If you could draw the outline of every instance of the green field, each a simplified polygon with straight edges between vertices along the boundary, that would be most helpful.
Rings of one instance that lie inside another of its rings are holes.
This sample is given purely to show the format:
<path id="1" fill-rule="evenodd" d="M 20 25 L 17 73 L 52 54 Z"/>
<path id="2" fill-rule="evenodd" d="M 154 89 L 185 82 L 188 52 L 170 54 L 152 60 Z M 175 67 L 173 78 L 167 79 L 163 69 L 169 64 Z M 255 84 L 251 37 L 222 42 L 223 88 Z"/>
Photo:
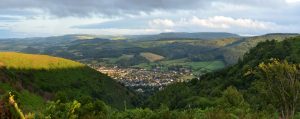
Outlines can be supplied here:
<path id="1" fill-rule="evenodd" d="M 127 60 L 133 58 L 133 55 L 131 55 L 123 54 L 122 56 L 114 58 L 101 58 L 103 59 L 107 61 L 108 61 L 108 63 L 114 64 L 118 61 L 123 60 Z"/>
<path id="2" fill-rule="evenodd" d="M 151 62 L 159 61 L 160 60 L 164 59 L 164 57 L 150 52 L 144 52 L 140 53 L 141 56 L 145 58 Z"/>
<path id="3" fill-rule="evenodd" d="M 193 71 L 197 72 L 198 71 L 211 71 L 219 69 L 226 67 L 225 66 L 224 62 L 218 60 L 212 61 L 204 61 L 196 62 L 192 62 L 187 59 L 178 59 L 176 60 L 162 61 L 161 64 L 168 66 L 180 65 L 186 67 L 191 67 Z"/>
<path id="4" fill-rule="evenodd" d="M 193 71 L 193 72 L 197 74 L 202 72 L 204 71 L 208 72 L 220 69 L 225 67 L 225 66 L 224 62 L 219 60 L 211 61 L 204 61 L 194 62 L 187 60 L 189 59 L 184 58 L 183 59 L 169 60 L 165 60 L 157 62 L 151 63 L 142 63 L 138 65 L 132 66 L 134 67 L 147 69 L 151 69 L 151 67 L 157 65 L 161 65 L 165 68 L 173 66 L 182 66 L 187 68 L 190 67 Z"/>

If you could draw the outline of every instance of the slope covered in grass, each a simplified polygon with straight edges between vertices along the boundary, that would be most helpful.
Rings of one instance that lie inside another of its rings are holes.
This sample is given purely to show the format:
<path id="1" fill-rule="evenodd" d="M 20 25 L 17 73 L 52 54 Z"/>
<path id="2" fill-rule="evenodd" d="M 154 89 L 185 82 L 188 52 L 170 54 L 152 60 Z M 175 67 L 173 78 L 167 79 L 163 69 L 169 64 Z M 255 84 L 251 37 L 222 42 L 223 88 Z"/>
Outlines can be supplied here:
<path id="1" fill-rule="evenodd" d="M 8 68 L 23 69 L 37 69 L 35 70 L 42 69 L 50 70 L 53 69 L 74 68 L 79 67 L 84 67 L 84 65 L 80 63 L 74 61 L 68 60 L 61 58 L 56 57 L 52 57 L 45 55 L 36 55 L 24 54 L 13 52 L 1 52 L 0 55 L 0 62 Z"/>
<path id="2" fill-rule="evenodd" d="M 0 76 L 1 85 L 0 90 L 0 94 L 10 91 L 14 91 L 19 94 L 23 98 L 20 98 L 21 106 L 23 103 L 23 107 L 32 107 L 27 110 L 36 109 L 36 107 L 41 107 L 42 103 L 34 99 L 30 100 L 33 97 L 29 95 L 39 96 L 45 100 L 59 100 L 63 101 L 76 100 L 87 98 L 100 99 L 116 108 L 123 108 L 125 100 L 127 102 L 127 106 L 132 106 L 134 101 L 132 99 L 136 96 L 122 86 L 118 84 L 107 76 L 96 71 L 80 63 L 65 59 L 43 55 L 35 55 L 18 53 L 10 52 L 0 52 L 0 61 L 1 65 Z"/>
<path id="3" fill-rule="evenodd" d="M 164 57 L 150 52 L 144 52 L 140 53 L 141 56 L 145 58 L 151 62 L 159 61 L 160 60 L 164 59 Z"/>

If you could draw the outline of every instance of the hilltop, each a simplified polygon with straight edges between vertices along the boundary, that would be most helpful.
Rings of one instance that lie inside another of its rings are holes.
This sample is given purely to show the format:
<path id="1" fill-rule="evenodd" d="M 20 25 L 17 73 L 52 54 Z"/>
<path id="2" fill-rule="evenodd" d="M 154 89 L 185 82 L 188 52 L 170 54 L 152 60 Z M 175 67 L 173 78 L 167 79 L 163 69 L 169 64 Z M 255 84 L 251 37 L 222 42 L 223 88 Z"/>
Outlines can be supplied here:
<path id="1" fill-rule="evenodd" d="M 0 96 L 10 91 L 14 92 L 19 98 L 21 104 L 21 108 L 25 110 L 25 111 L 36 110 L 43 107 L 44 103 L 48 100 L 61 100 L 62 102 L 72 100 L 78 100 L 88 98 L 99 99 L 112 106 L 121 109 L 124 105 L 124 101 L 126 101 L 128 107 L 133 107 L 133 98 L 135 98 L 135 94 L 123 87 L 107 76 L 92 69 L 83 64 L 73 61 L 61 58 L 42 55 L 36 55 L 11 52 L 0 52 L 0 62 L 1 66 L 0 75 Z"/>
<path id="2" fill-rule="evenodd" d="M 184 32 L 165 32 L 163 33 L 151 35 L 130 35 L 124 36 L 124 39 L 135 40 L 152 40 L 169 39 L 176 39 L 181 38 L 190 39 L 207 40 L 217 39 L 228 38 L 237 38 L 242 37 L 236 34 L 223 32 L 196 32 L 192 33 Z"/>
<path id="3" fill-rule="evenodd" d="M 12 52 L 0 52 L 0 61 L 4 67 L 5 66 L 8 69 L 19 69 L 40 70 L 44 69 L 45 70 L 51 70 L 69 68 L 85 67 L 85 65 L 77 62 L 61 58 L 56 57 L 52 57 L 45 55 L 35 55 L 27 54 Z"/>

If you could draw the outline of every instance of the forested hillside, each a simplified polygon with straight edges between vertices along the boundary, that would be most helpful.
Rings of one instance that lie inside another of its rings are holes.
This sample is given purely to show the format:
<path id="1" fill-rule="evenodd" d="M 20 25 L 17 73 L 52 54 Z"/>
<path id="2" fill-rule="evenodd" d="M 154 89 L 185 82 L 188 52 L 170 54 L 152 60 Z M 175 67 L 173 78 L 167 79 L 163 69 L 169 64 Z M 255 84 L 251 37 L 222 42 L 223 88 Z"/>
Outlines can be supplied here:
<path id="1" fill-rule="evenodd" d="M 1 66 L 0 73 L 0 94 L 2 95 L 11 92 L 16 95 L 17 99 L 20 103 L 20 107 L 26 112 L 31 111 L 36 111 L 43 108 L 45 106 L 45 102 L 51 100 L 59 100 L 62 102 L 68 102 L 71 100 L 84 100 L 88 99 L 95 100 L 101 100 L 115 108 L 124 109 L 124 102 L 127 102 L 127 107 L 133 107 L 136 100 L 134 100 L 135 94 L 125 88 L 107 76 L 96 71 L 80 63 L 74 61 L 43 55 L 34 55 L 9 52 L 0 52 L 0 62 Z"/>
<path id="2" fill-rule="evenodd" d="M 295 85 L 299 83 L 300 63 L 300 37 L 290 38 L 281 42 L 273 40 L 259 43 L 257 46 L 244 55 L 243 60 L 240 60 L 237 64 L 221 70 L 201 76 L 200 80 L 196 79 L 186 83 L 179 83 L 168 86 L 167 88 L 150 97 L 146 105 L 154 109 L 159 108 L 161 104 L 163 104 L 171 109 L 177 109 L 184 110 L 192 108 L 207 110 L 212 110 L 217 114 L 215 115 L 226 113 L 230 115 L 232 114 L 241 118 L 245 116 L 253 114 L 266 118 L 273 118 L 277 115 L 280 115 L 281 105 L 280 101 L 283 101 L 278 97 L 271 96 L 272 92 L 268 88 L 269 83 L 276 83 L 276 81 L 270 82 L 266 81 L 268 76 L 278 77 L 278 80 L 289 80 L 284 78 L 288 74 L 292 72 L 292 76 L 297 80 Z M 296 91 L 300 89 L 293 89 L 290 87 L 285 87 L 289 97 L 286 97 L 286 101 L 294 96 L 288 91 Z M 226 101 L 230 101 L 228 105 L 227 104 L 223 105 L 224 97 Z M 285 95 L 284 92 L 277 92 L 277 94 Z M 296 114 L 299 111 L 299 107 L 296 107 Z M 299 99 L 297 99 L 296 103 L 299 103 Z M 288 86 L 290 85 L 284 84 L 284 85 Z"/>

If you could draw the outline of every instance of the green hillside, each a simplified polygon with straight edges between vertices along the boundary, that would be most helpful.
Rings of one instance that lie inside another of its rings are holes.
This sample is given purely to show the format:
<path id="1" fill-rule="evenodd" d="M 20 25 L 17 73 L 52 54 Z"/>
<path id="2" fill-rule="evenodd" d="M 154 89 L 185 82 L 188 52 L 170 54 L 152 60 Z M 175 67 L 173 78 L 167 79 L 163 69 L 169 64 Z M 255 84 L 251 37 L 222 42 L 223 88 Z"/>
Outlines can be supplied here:
<path id="1" fill-rule="evenodd" d="M 45 55 L 32 55 L 19 53 L 11 52 L 1 52 L 0 55 L 0 61 L 2 64 L 4 66 L 9 69 L 33 69 L 37 70 L 42 69 L 46 70 L 57 69 L 71 68 L 84 67 L 84 65 L 80 63 L 74 61 L 68 60 L 62 58 L 52 57 Z"/>
<path id="2" fill-rule="evenodd" d="M 292 101 L 286 101 L 292 99 L 294 94 L 298 95 L 299 93 L 292 92 L 300 88 L 291 89 L 291 83 L 286 82 L 289 78 L 294 77 L 297 81 L 294 83 L 296 87 L 299 83 L 300 69 L 300 37 L 291 38 L 281 41 L 274 41 L 276 40 L 262 42 L 245 54 L 243 60 L 241 60 L 236 64 L 227 68 L 201 76 L 200 79 L 194 79 L 189 82 L 172 84 L 163 90 L 150 97 L 145 106 L 157 109 L 162 104 L 174 110 L 191 109 L 201 109 L 216 114 L 212 117 L 232 118 L 234 117 L 241 118 L 278 118 L 281 114 L 281 110 L 287 110 L 287 108 L 282 108 L 283 102 L 288 103 Z M 273 90 L 266 88 L 270 85 L 276 85 L 276 80 L 272 81 L 271 83 L 267 81 L 267 77 L 272 77 L 269 79 L 276 79 L 281 80 L 281 86 L 284 87 L 286 92 L 271 92 L 274 90 L 279 90 L 280 86 L 275 86 Z M 295 111 L 296 117 L 299 118 L 299 105 L 297 105 Z M 295 100 L 294 98 L 295 104 L 299 104 L 300 99 Z M 279 95 L 279 97 L 271 97 L 275 95 Z M 280 96 L 284 96 L 282 101 Z M 264 74 L 267 72 L 269 73 L 268 75 Z"/>
<path id="3" fill-rule="evenodd" d="M 243 55 L 247 52 L 252 48 L 256 46 L 258 43 L 267 41 L 268 40 L 282 41 L 286 39 L 287 38 L 295 37 L 299 35 L 300 34 L 283 34 L 277 33 L 279 34 L 268 34 L 260 36 L 256 36 L 252 37 L 242 38 L 239 40 L 225 46 L 216 51 L 217 52 L 221 52 L 224 58 L 224 61 L 228 64 L 233 64 L 237 63 L 238 59 L 243 58 Z"/>
<path id="4" fill-rule="evenodd" d="M 67 102 L 71 100 L 79 100 L 88 98 L 99 99 L 116 108 L 123 109 L 124 105 L 124 101 L 126 101 L 128 107 L 132 107 L 134 102 L 132 99 L 135 98 L 135 95 L 108 77 L 80 63 L 65 59 L 43 55 L 35 55 L 10 52 L 0 52 L 0 59 L 1 68 L 0 73 L 0 96 L 12 90 L 17 96 L 21 104 L 21 108 L 27 111 L 35 110 L 39 108 L 43 108 L 44 102 L 47 100 L 59 100 L 63 102 Z"/>
<path id="5" fill-rule="evenodd" d="M 242 37 L 236 34 L 223 32 L 196 32 L 192 33 L 184 32 L 164 32 L 166 33 L 162 33 L 153 35 L 135 35 L 123 36 L 127 39 L 132 40 L 152 40 L 167 39 L 171 39 L 176 38 L 174 39 L 181 38 L 193 39 L 210 40 L 214 39 L 231 38 L 235 38 Z"/>

